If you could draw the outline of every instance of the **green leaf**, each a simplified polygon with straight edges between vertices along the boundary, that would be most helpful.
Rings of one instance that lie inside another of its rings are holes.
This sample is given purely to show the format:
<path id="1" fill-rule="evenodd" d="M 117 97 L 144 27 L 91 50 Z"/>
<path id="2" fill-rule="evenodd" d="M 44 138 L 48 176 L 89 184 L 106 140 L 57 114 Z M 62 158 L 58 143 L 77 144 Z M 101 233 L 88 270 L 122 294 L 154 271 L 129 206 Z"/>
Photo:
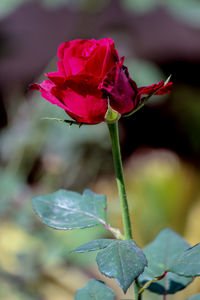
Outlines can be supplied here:
<path id="1" fill-rule="evenodd" d="M 133 281 L 143 272 L 144 268 L 147 264 L 147 261 L 143 252 L 135 243 L 134 241 L 130 240 L 114 240 L 109 246 L 99 252 L 96 259 L 100 272 L 106 276 L 110 278 L 115 278 L 117 282 L 124 292 L 125 293 Z"/>
<path id="2" fill-rule="evenodd" d="M 193 296 L 189 298 L 187 299 L 189 300 L 200 300 L 200 294 L 197 294 Z"/>
<path id="3" fill-rule="evenodd" d="M 139 279 L 142 285 L 156 277 L 161 276 L 164 272 L 168 270 L 169 268 L 186 249 L 188 249 L 189 245 L 183 238 L 171 230 L 169 229 L 163 229 L 158 235 L 154 241 L 147 246 L 144 250 L 146 256 L 148 261 L 148 267 L 144 269 L 144 273 L 139 277 Z M 192 277 L 187 278 L 182 276 L 179 276 L 170 272 L 168 272 L 164 278 L 160 281 L 154 282 L 148 287 L 149 290 L 158 294 L 172 294 L 186 287 L 193 279 Z"/>
<path id="4" fill-rule="evenodd" d="M 103 283 L 103 282 L 92 279 L 88 281 L 87 285 L 77 291 L 75 295 L 75 300 L 104 300 L 102 299 L 109 300 L 114 300 L 114 292 Z"/>
<path id="5" fill-rule="evenodd" d="M 106 198 L 104 195 L 100 195 L 96 194 L 89 190 L 85 190 L 82 195 L 78 193 L 64 190 L 60 190 L 55 193 L 44 195 L 39 196 L 33 199 L 33 205 L 36 212 L 41 218 L 43 223 L 47 225 L 56 229 L 60 229 L 64 230 L 78 228 L 84 228 L 94 226 L 100 224 L 105 224 L 106 216 Z"/>
<path id="6" fill-rule="evenodd" d="M 86 243 L 83 245 L 72 250 L 72 252 L 82 253 L 87 252 L 103 249 L 110 245 L 113 241 L 116 241 L 112 239 L 96 239 L 98 240 L 94 240 L 90 242 Z"/>
<path id="7" fill-rule="evenodd" d="M 170 271 L 177 274 L 178 275 L 187 277 L 196 276 L 200 276 L 200 243 L 184 251 L 177 259 L 168 269 Z"/>

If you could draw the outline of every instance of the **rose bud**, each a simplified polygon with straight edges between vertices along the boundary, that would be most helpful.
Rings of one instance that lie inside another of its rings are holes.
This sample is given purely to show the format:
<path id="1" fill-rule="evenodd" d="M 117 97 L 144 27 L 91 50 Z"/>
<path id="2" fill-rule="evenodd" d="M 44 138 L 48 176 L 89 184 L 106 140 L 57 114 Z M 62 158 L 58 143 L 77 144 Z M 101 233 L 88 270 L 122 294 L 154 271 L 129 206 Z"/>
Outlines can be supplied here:
<path id="1" fill-rule="evenodd" d="M 43 98 L 65 110 L 70 117 L 80 123 L 95 124 L 105 121 L 108 110 L 111 108 L 120 115 L 130 113 L 141 103 L 143 95 L 150 95 L 154 93 L 158 95 L 166 94 L 170 92 L 172 88 L 172 83 L 170 82 L 164 85 L 164 80 L 158 83 L 147 87 L 138 88 L 136 84 L 130 77 L 127 69 L 123 64 L 124 58 L 119 59 L 119 54 L 115 48 L 113 40 L 109 38 L 98 40 L 84 40 L 78 39 L 61 44 L 58 49 L 58 54 L 57 71 L 45 74 L 49 78 L 40 84 L 31 84 L 30 89 L 40 91 Z"/>

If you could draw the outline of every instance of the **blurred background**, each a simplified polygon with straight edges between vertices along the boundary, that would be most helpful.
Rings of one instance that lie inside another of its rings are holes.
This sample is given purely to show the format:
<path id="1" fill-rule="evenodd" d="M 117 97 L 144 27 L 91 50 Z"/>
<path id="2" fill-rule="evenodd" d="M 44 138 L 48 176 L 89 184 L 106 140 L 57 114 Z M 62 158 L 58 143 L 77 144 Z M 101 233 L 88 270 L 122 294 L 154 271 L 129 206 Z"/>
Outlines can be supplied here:
<path id="1" fill-rule="evenodd" d="M 42 224 L 32 209 L 31 198 L 41 193 L 50 193 L 62 188 L 82 192 L 87 186 L 96 192 L 108 194 L 108 218 L 112 225 L 117 227 L 121 224 L 120 209 L 117 196 L 110 144 L 106 124 L 80 128 L 42 119 L 44 117 L 66 118 L 65 112 L 42 99 L 38 92 L 30 93 L 27 88 L 29 83 L 43 80 L 41 74 L 48 71 L 54 71 L 56 67 L 56 51 L 60 43 L 77 38 L 96 39 L 107 37 L 113 38 L 120 55 L 126 57 L 125 63 L 128 67 L 132 78 L 141 86 L 148 85 L 167 78 L 171 74 L 175 85 L 174 90 L 170 95 L 154 98 L 134 116 L 120 120 L 120 134 L 126 181 L 130 204 L 135 239 L 142 248 L 151 241 L 161 229 L 167 226 L 184 236 L 192 246 L 200 241 L 200 75 L 200 1 L 196 0 L 34 0 L 0 0 L 0 198 L 0 300 L 73 300 L 75 291 L 83 286 L 92 277 L 106 281 L 115 291 L 118 299 L 126 299 L 131 297 L 131 292 L 125 296 L 116 286 L 115 282 L 100 275 L 95 264 L 95 254 L 71 254 L 70 250 L 82 243 L 101 237 L 111 237 L 102 227 L 67 232 L 51 230 Z M 188 288 L 173 296 L 168 296 L 169 300 L 181 300 L 200 292 L 200 280 L 196 279 Z M 148 292 L 143 300 L 156 300 L 162 298 Z"/>

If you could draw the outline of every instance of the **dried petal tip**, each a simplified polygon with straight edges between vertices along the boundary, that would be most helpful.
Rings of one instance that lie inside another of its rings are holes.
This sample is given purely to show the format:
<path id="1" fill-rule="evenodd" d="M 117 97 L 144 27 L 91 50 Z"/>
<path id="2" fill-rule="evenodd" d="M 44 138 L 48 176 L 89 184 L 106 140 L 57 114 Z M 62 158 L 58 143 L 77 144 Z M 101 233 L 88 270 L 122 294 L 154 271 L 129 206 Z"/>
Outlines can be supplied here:
<path id="1" fill-rule="evenodd" d="M 31 85 L 30 83 L 28 87 L 29 89 L 30 90 L 40 90 L 40 88 L 39 84 L 33 83 Z"/>
<path id="2" fill-rule="evenodd" d="M 173 83 L 171 82 L 169 82 L 166 84 L 157 91 L 159 92 L 156 92 L 156 95 L 160 95 L 167 94 L 171 92 L 173 88 Z"/>

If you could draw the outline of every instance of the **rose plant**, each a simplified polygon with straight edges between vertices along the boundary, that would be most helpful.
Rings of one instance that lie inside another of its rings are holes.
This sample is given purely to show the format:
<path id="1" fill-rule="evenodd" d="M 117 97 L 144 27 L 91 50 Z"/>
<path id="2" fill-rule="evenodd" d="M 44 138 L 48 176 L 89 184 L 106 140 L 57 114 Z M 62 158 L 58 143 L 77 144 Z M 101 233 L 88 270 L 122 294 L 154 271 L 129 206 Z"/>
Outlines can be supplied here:
<path id="1" fill-rule="evenodd" d="M 89 190 L 85 190 L 82 195 L 73 191 L 60 190 L 52 194 L 38 196 L 33 199 L 34 210 L 41 218 L 43 223 L 53 228 L 64 230 L 77 228 L 81 229 L 98 225 L 102 225 L 113 234 L 114 239 L 98 239 L 85 244 L 72 251 L 80 253 L 94 251 L 98 251 L 96 259 L 98 267 L 101 273 L 115 280 L 125 293 L 130 286 L 134 284 L 134 300 L 142 299 L 143 292 L 147 289 L 162 296 L 165 300 L 168 294 L 173 294 L 187 286 L 195 277 L 200 275 L 200 243 L 192 247 L 177 234 L 169 229 L 165 229 L 159 233 L 155 240 L 144 249 L 140 249 L 133 239 L 121 157 L 118 130 L 118 120 L 122 117 L 126 117 L 132 115 L 146 103 L 152 95 L 160 95 L 169 93 L 172 89 L 173 84 L 169 80 L 160 82 L 146 87 L 140 87 L 130 78 L 128 70 L 124 63 L 124 57 L 120 58 L 112 39 L 107 38 L 99 40 L 77 40 L 65 42 L 58 47 L 58 54 L 57 71 L 45 74 L 48 78 L 39 84 L 35 83 L 30 85 L 30 89 L 40 91 L 43 98 L 65 110 L 73 120 L 63 120 L 63 122 L 80 125 L 92 125 L 104 122 L 108 127 L 111 139 L 113 157 L 124 229 L 123 235 L 118 229 L 111 227 L 106 218 L 106 196 L 93 193 Z M 86 286 L 77 291 L 75 296 L 75 300 L 114 300 L 114 292 L 103 283 L 92 278 Z M 200 299 L 198 294 L 194 299 Z"/>

